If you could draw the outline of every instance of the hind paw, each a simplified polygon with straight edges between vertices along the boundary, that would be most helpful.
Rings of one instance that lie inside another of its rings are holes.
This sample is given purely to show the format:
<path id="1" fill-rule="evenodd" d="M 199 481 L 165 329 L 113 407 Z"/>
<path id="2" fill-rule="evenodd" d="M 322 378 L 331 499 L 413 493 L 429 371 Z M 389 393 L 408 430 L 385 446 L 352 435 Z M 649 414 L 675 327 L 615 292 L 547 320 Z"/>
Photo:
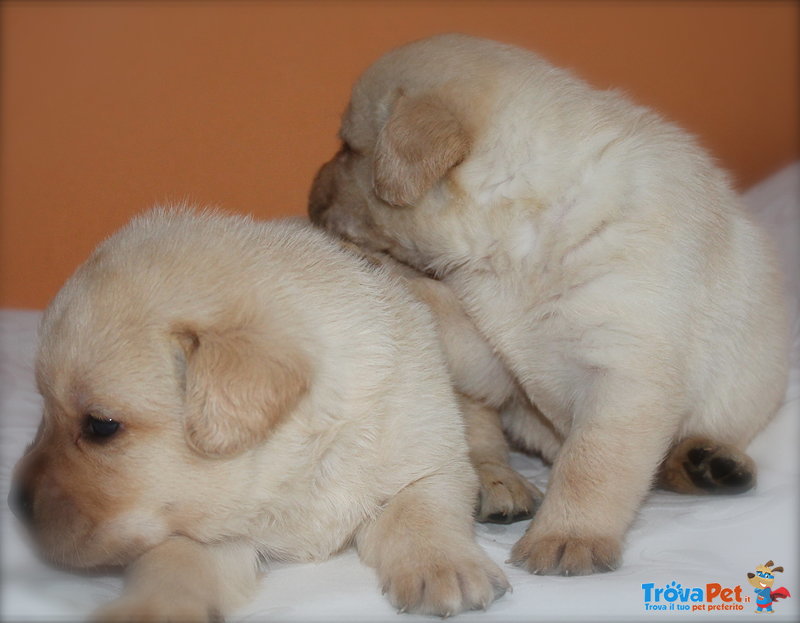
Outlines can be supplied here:
<path id="1" fill-rule="evenodd" d="M 509 466 L 493 463 L 482 463 L 475 467 L 480 479 L 480 492 L 477 516 L 478 521 L 483 522 L 506 524 L 529 519 L 533 516 L 541 502 L 543 495 L 537 488 Z"/>
<path id="2" fill-rule="evenodd" d="M 755 465 L 749 456 L 734 446 L 714 442 L 705 438 L 689 438 L 674 446 L 661 468 L 659 483 L 663 488 L 681 493 L 704 494 L 712 493 L 719 494 L 733 494 L 745 492 L 753 487 L 756 481 Z"/>

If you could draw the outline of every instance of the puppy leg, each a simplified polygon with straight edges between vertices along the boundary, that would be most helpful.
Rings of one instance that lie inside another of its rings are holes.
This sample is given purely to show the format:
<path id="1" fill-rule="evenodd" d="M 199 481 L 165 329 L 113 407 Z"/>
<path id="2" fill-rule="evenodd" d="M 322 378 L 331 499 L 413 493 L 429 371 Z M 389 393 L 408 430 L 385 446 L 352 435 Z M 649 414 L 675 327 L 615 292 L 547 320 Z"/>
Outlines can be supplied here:
<path id="1" fill-rule="evenodd" d="M 733 445 L 715 442 L 705 437 L 690 437 L 673 446 L 666 458 L 661 464 L 658 476 L 658 485 L 662 488 L 680 493 L 695 494 L 733 494 L 745 492 L 753 487 L 756 481 L 756 469 L 753 460 L 744 452 Z"/>
<path id="2" fill-rule="evenodd" d="M 471 498 L 474 483 L 466 483 L 463 475 L 438 473 L 423 478 L 407 486 L 391 499 L 377 518 L 364 526 L 357 535 L 356 544 L 362 560 L 377 570 L 380 582 L 391 603 L 402 612 L 408 611 L 441 616 L 450 616 L 466 610 L 485 608 L 510 588 L 505 575 L 488 557 L 474 540 Z"/>
<path id="3" fill-rule="evenodd" d="M 97 611 L 93 618 L 99 622 L 121 621 L 130 622 L 171 622 L 222 621 L 224 614 L 246 601 L 256 589 L 258 577 L 258 563 L 256 550 L 242 541 L 226 542 L 210 545 L 197 542 L 184 537 L 173 537 L 142 555 L 128 570 L 125 587 L 121 597 Z"/>
<path id="4" fill-rule="evenodd" d="M 573 427 L 554 463 L 545 498 L 533 522 L 512 550 L 511 562 L 533 573 L 575 575 L 611 570 L 620 564 L 622 539 L 641 501 L 649 490 L 659 462 L 665 453 L 678 422 L 677 409 L 669 409 L 662 391 L 637 389 L 634 382 L 603 384 L 606 391 L 590 391 L 583 402 L 584 408 L 575 413 Z"/>
<path id="5" fill-rule="evenodd" d="M 524 396 L 516 395 L 504 405 L 501 410 L 502 426 L 508 439 L 522 449 L 530 453 L 538 454 L 545 462 L 553 463 L 564 442 L 564 436 L 556 430 L 552 423 Z"/>
<path id="6" fill-rule="evenodd" d="M 477 517 L 478 521 L 505 524 L 531 518 L 541 502 L 543 495 L 541 491 L 514 470 L 509 464 L 509 452 L 498 412 L 464 395 L 459 395 L 459 401 L 465 420 L 471 461 L 478 475 L 480 483 L 479 503 Z"/>
<path id="7" fill-rule="evenodd" d="M 433 279 L 423 277 L 407 278 L 407 284 L 416 297 L 427 304 L 432 313 L 437 324 L 439 336 L 454 386 L 459 391 L 487 405 L 498 407 L 505 404 L 518 390 L 515 381 L 489 344 L 478 331 L 473 323 L 464 311 L 458 298 L 448 286 Z"/>

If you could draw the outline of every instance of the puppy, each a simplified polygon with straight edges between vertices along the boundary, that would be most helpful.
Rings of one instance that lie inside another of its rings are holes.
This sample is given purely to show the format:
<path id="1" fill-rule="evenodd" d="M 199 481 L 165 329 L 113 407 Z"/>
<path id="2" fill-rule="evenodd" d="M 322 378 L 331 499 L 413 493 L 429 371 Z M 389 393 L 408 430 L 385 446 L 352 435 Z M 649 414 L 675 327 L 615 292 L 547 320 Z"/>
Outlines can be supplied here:
<path id="1" fill-rule="evenodd" d="M 394 277 L 349 253 L 311 225 L 297 221 L 263 223 L 206 212 L 156 210 L 136 220 L 101 245 L 66 284 L 44 314 L 36 372 L 45 412 L 36 440 L 17 466 L 12 504 L 27 523 L 43 555 L 57 564 L 73 567 L 128 566 L 126 592 L 97 615 L 100 620 L 206 620 L 231 611 L 255 590 L 260 558 L 303 561 L 322 560 L 353 544 L 365 563 L 375 568 L 384 591 L 397 609 L 444 616 L 486 606 L 509 588 L 505 577 L 473 540 L 472 513 L 478 481 L 469 461 L 461 417 L 429 312 Z"/>
<path id="2" fill-rule="evenodd" d="M 782 403 L 787 373 L 787 321 L 775 266 L 762 232 L 750 221 L 726 176 L 688 134 L 617 93 L 598 91 L 525 50 L 467 36 L 443 35 L 407 45 L 383 56 L 357 81 L 341 125 L 342 149 L 317 174 L 309 207 L 313 220 L 363 246 L 385 252 L 438 278 L 455 293 L 472 321 L 505 363 L 527 397 L 547 418 L 549 427 L 516 405 L 503 413 L 506 430 L 515 440 L 553 461 L 548 490 L 534 521 L 512 551 L 512 561 L 534 573 L 584 574 L 618 567 L 624 534 L 654 479 L 672 490 L 695 493 L 743 491 L 755 484 L 755 469 L 743 449 Z"/>

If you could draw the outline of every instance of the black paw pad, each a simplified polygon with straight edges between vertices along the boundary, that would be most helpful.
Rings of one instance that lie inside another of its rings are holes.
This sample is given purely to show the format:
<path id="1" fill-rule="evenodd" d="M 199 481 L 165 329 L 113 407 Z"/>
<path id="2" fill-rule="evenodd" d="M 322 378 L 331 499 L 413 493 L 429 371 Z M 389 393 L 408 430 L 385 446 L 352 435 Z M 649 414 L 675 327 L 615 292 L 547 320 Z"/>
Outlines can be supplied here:
<path id="1" fill-rule="evenodd" d="M 733 448 L 726 448 L 702 446 L 689 449 L 686 454 L 686 459 L 683 463 L 683 468 L 694 485 L 711 493 L 722 493 L 726 494 L 739 493 L 749 490 L 755 483 L 755 476 L 751 462 L 747 456 Z"/>
<path id="2" fill-rule="evenodd" d="M 691 448 L 687 453 L 687 457 L 690 463 L 695 466 L 700 466 L 704 460 L 706 460 L 710 454 L 714 453 L 714 448 L 702 446 Z"/>

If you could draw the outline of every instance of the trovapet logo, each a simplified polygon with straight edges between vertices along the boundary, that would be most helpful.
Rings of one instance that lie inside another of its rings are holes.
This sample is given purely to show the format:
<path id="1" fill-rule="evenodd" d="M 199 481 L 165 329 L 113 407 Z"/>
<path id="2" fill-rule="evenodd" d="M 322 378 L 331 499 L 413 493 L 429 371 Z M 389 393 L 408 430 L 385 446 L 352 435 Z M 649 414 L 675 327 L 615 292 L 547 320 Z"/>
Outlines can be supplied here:
<path id="1" fill-rule="evenodd" d="M 674 581 L 662 587 L 658 587 L 653 583 L 642 584 L 644 605 L 647 611 L 703 611 L 744 610 L 744 604 L 751 602 L 750 596 L 742 594 L 743 590 L 741 586 L 726 587 L 718 583 L 709 583 L 701 587 L 686 587 Z"/>
<path id="2" fill-rule="evenodd" d="M 777 566 L 771 560 L 766 563 L 755 567 L 755 571 L 746 574 L 749 583 L 753 589 L 743 589 L 741 585 L 727 586 L 713 581 L 702 586 L 685 586 L 675 581 L 659 586 L 652 582 L 641 584 L 644 606 L 646 611 L 689 612 L 752 611 L 753 601 L 757 613 L 774 612 L 773 607 L 777 600 L 791 597 L 789 590 L 784 587 L 774 588 L 775 573 L 783 573 L 783 567 Z M 751 596 L 754 589 L 755 598 Z"/>

